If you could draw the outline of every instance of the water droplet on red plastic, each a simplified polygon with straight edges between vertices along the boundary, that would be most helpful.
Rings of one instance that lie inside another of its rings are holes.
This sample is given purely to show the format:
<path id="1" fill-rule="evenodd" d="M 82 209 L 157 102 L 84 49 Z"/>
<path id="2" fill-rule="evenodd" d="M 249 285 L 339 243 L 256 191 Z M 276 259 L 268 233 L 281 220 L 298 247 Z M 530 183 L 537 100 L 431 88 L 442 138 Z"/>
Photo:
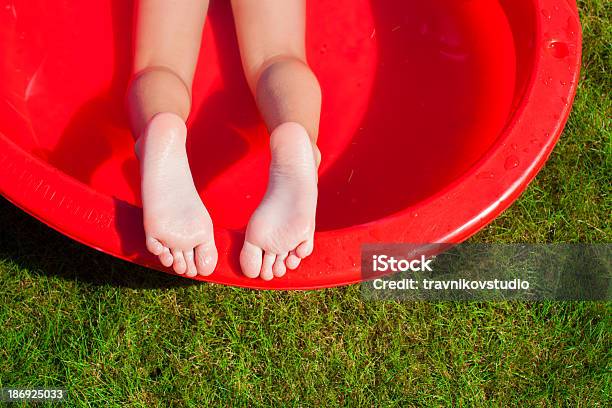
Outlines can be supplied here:
<path id="1" fill-rule="evenodd" d="M 552 14 L 549 10 L 545 9 L 542 9 L 542 13 L 546 19 L 551 20 L 552 16 Z"/>
<path id="2" fill-rule="evenodd" d="M 547 49 L 550 53 L 552 55 L 556 58 L 564 58 L 568 56 L 570 51 L 567 43 L 559 41 L 553 40 L 549 40 L 547 45 Z"/>
<path id="3" fill-rule="evenodd" d="M 509 156 L 506 160 L 504 166 L 504 167 L 506 170 L 510 170 L 517 167 L 520 163 L 518 158 L 515 156 Z"/>

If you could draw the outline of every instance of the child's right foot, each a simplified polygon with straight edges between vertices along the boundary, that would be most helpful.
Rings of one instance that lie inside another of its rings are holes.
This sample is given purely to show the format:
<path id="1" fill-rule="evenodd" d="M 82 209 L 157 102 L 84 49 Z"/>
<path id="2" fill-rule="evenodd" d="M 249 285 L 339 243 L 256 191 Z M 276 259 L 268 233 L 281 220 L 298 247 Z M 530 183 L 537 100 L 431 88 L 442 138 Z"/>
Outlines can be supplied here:
<path id="1" fill-rule="evenodd" d="M 145 130 L 136 143 L 136 152 L 140 160 L 141 176 L 141 185 L 146 243 L 148 250 L 159 258 L 163 266 L 172 267 L 176 273 L 192 277 L 198 274 L 204 276 L 211 275 L 216 265 L 218 256 L 214 241 L 212 221 L 196 190 L 190 170 L 185 146 L 187 131 L 183 120 L 177 115 L 170 113 L 162 113 L 153 117 Z"/>

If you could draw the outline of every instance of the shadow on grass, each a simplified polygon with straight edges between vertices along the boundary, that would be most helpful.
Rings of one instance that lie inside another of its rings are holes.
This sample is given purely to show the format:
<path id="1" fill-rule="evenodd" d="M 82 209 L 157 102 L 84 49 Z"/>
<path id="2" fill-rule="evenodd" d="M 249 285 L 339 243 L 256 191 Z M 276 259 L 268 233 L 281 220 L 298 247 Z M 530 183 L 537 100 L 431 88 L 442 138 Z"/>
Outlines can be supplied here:
<path id="1" fill-rule="evenodd" d="M 179 287 L 186 287 L 199 284 L 199 282 L 148 269 L 110 256 L 79 243 L 50 228 L 13 205 L 0 196 L 0 261 L 4 260 L 15 263 L 20 269 L 26 269 L 33 275 L 55 276 L 68 280 L 80 281 L 97 286 L 107 285 L 140 289 L 153 289 Z"/>

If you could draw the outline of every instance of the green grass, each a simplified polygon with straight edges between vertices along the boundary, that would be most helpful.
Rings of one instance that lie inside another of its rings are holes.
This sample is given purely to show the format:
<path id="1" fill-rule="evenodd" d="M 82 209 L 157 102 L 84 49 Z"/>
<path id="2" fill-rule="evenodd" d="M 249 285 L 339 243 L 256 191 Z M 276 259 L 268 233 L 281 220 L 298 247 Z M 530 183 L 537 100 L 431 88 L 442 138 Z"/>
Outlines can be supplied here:
<path id="1" fill-rule="evenodd" d="M 203 406 L 207 404 L 264 405 L 509 406 L 610 406 L 612 358 L 610 303 L 581 302 L 493 303 L 363 302 L 357 286 L 310 292 L 264 292 L 188 282 L 127 264 L 81 246 L 42 225 L 5 202 L 0 203 L 0 386 L 59 386 L 69 390 L 71 406 Z M 584 36 L 583 72 L 574 109 L 565 131 L 549 162 L 518 201 L 505 213 L 471 240 L 493 242 L 610 242 L 610 191 L 611 59 L 612 36 L 610 3 L 603 0 L 580 1 Z"/>

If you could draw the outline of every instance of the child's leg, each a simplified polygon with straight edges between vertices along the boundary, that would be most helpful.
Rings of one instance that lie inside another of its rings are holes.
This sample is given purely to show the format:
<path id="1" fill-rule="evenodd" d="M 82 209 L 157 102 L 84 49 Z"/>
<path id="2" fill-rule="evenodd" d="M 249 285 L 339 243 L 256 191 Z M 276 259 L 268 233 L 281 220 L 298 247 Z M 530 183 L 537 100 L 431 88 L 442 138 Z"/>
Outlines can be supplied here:
<path id="1" fill-rule="evenodd" d="M 209 0 L 138 0 L 136 12 L 136 36 L 134 56 L 134 72 L 127 96 L 129 117 L 136 140 L 136 150 L 141 166 L 141 185 L 147 249 L 158 256 L 163 265 L 172 266 L 177 273 L 190 276 L 211 274 L 216 264 L 217 256 L 210 217 L 199 196 L 193 182 L 185 149 L 186 133 L 185 121 L 190 111 L 191 99 L 191 86 L 199 52 L 202 30 Z"/>
<path id="2" fill-rule="evenodd" d="M 245 74 L 258 106 L 271 134 L 270 144 L 272 156 L 269 185 L 264 199 L 253 215 L 247 228 L 245 242 L 241 254 L 241 265 L 245 274 L 250 277 L 260 276 L 267 280 L 284 274 L 287 267 L 295 269 L 301 260 L 312 252 L 317 194 L 317 168 L 320 160 L 316 142 L 318 131 L 321 100 L 321 93 L 317 79 L 306 63 L 305 52 L 305 0 L 232 0 L 234 14 Z"/>

